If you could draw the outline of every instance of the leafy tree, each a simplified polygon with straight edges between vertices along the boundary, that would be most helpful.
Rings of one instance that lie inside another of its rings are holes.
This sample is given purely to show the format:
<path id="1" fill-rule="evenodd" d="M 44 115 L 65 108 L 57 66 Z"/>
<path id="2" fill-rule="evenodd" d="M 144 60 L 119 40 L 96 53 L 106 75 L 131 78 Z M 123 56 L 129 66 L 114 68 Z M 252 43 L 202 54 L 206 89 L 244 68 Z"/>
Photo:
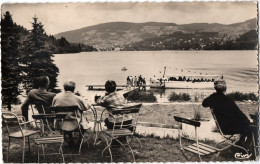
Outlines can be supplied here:
<path id="1" fill-rule="evenodd" d="M 22 80 L 20 75 L 21 71 L 20 69 L 18 59 L 19 61 L 19 41 L 18 28 L 13 22 L 12 17 L 9 11 L 7 11 L 3 16 L 1 20 L 1 39 L 2 63 L 2 67 L 1 65 L 2 71 L 2 103 L 7 105 L 10 112 L 11 108 L 11 104 L 16 103 L 20 100 L 19 99 L 18 96 L 21 92 L 19 88 L 19 84 Z"/>
<path id="2" fill-rule="evenodd" d="M 57 87 L 57 78 L 59 71 L 59 70 L 53 62 L 52 58 L 55 48 L 49 41 L 50 40 L 48 36 L 46 35 L 42 24 L 39 22 L 37 17 L 34 17 L 33 20 L 32 24 L 33 28 L 30 33 L 26 40 L 24 41 L 23 54 L 22 62 L 24 66 L 23 69 L 24 73 L 23 80 L 24 87 L 27 91 L 38 87 L 37 84 L 37 78 L 42 75 L 47 75 L 50 79 L 50 84 L 49 88 L 53 91 L 55 91 L 55 87 Z"/>

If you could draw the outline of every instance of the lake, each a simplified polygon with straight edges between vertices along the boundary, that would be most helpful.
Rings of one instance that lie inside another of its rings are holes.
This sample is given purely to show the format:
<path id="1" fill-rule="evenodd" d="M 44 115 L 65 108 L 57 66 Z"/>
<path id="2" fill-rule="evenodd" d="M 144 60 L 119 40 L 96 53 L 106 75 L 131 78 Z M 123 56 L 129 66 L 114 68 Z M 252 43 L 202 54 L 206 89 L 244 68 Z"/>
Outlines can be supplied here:
<path id="1" fill-rule="evenodd" d="M 53 59 L 60 71 L 58 78 L 58 84 L 61 89 L 65 80 L 70 79 L 74 80 L 76 83 L 76 91 L 78 91 L 87 99 L 92 100 L 95 94 L 103 95 L 105 91 L 89 91 L 86 85 L 94 84 L 95 85 L 104 85 L 107 80 L 115 80 L 117 84 L 125 84 L 127 76 L 137 76 L 141 75 L 146 78 L 147 83 L 149 86 L 149 79 L 154 76 L 158 77 L 162 77 L 163 71 L 163 67 L 167 66 L 166 74 L 174 74 L 182 72 L 186 73 L 188 72 L 196 74 L 210 74 L 223 75 L 227 83 L 227 92 L 237 91 L 246 92 L 258 92 L 258 70 L 257 51 L 108 51 L 106 52 L 85 52 L 73 54 L 56 54 Z M 164 99 L 173 91 L 180 92 L 191 92 L 191 90 L 177 90 L 157 91 L 155 92 L 159 98 Z M 208 94 L 213 92 L 215 90 L 208 91 L 192 90 L 193 93 L 205 92 Z M 120 70 L 124 67 L 127 67 L 126 71 Z"/>

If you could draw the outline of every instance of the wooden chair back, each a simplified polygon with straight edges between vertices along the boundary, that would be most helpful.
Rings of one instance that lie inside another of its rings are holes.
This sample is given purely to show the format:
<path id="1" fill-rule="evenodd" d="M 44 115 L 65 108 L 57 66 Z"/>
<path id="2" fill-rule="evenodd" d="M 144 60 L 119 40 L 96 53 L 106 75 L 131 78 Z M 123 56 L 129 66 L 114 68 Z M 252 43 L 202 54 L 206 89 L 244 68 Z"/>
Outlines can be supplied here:
<path id="1" fill-rule="evenodd" d="M 174 119 L 178 122 L 184 123 L 187 124 L 192 125 L 196 127 L 200 127 L 201 122 L 200 124 L 200 122 L 188 119 L 176 116 L 174 116 Z"/>
<path id="2" fill-rule="evenodd" d="M 61 119 L 55 119 L 61 121 L 64 123 L 67 122 L 75 122 L 72 124 L 77 124 L 73 126 L 77 126 L 77 130 L 78 128 L 80 131 L 81 134 L 83 132 L 81 132 L 80 128 L 81 130 L 80 122 L 82 113 L 79 111 L 78 106 L 68 106 L 64 107 L 49 107 L 45 109 L 52 112 L 52 113 L 59 114 L 66 114 L 66 117 Z M 71 128 L 73 129 L 75 128 Z M 71 130 L 73 131 L 75 130 Z"/>
<path id="3" fill-rule="evenodd" d="M 78 111 L 78 106 L 67 106 L 65 107 L 50 107 L 46 108 L 46 110 L 51 111 L 53 113 L 62 114 L 62 113 L 64 114 L 65 112 L 66 116 L 64 119 L 73 119 L 80 118 L 81 115 L 80 114 Z"/>

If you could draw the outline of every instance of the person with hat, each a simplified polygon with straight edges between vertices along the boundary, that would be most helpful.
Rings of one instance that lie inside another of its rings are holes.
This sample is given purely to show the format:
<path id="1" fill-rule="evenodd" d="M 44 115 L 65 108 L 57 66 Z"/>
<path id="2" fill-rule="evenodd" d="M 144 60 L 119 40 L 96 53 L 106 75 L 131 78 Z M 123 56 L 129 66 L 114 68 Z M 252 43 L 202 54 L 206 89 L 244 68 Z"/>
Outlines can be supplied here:
<path id="1" fill-rule="evenodd" d="M 250 131 L 249 124 L 250 122 L 246 115 L 242 112 L 236 104 L 235 102 L 225 95 L 226 89 L 226 84 L 225 80 L 221 79 L 219 79 L 214 82 L 214 87 L 216 91 L 216 92 L 212 94 L 208 97 L 203 100 L 202 105 L 204 107 L 210 107 L 213 111 L 215 115 L 223 134 L 228 135 L 237 134 L 241 134 L 241 140 L 238 142 L 244 142 L 246 138 L 249 139 L 252 137 L 249 137 L 251 133 Z M 248 158 L 252 155 L 249 154 L 243 154 L 245 155 L 240 155 Z"/>

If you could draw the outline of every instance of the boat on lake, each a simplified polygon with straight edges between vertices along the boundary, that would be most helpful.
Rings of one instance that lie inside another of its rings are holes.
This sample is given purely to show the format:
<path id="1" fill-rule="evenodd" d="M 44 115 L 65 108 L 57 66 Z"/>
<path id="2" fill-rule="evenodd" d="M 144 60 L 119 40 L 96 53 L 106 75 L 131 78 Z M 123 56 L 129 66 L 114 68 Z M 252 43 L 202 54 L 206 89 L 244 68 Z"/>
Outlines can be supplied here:
<path id="1" fill-rule="evenodd" d="M 125 67 L 124 67 L 120 70 L 123 71 L 129 70 Z"/>
<path id="2" fill-rule="evenodd" d="M 166 67 L 164 67 L 164 71 L 163 76 L 162 78 L 154 79 L 150 79 L 150 88 L 155 88 L 174 89 L 214 89 L 214 82 L 218 75 L 207 75 L 198 74 L 200 75 L 194 74 L 186 74 L 182 73 L 174 74 L 165 74 L 166 70 Z"/>

